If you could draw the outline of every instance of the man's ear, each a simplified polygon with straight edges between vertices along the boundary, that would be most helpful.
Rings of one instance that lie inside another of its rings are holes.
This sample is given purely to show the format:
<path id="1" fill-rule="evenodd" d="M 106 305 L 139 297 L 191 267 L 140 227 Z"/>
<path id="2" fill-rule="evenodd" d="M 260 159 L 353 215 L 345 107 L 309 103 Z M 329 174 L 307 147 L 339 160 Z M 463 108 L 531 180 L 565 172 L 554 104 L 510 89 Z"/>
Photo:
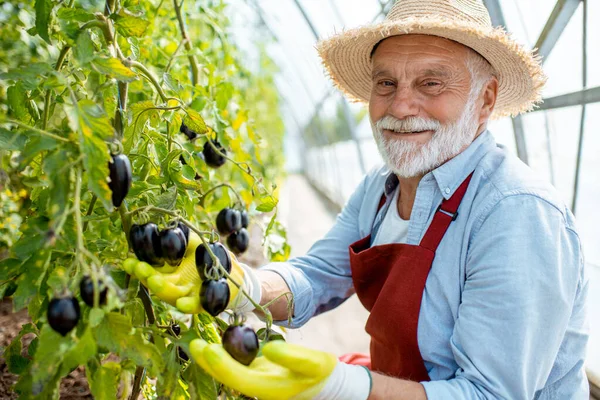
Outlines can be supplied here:
<path id="1" fill-rule="evenodd" d="M 482 95 L 483 97 L 483 102 L 480 114 L 479 120 L 479 124 L 486 124 L 490 117 L 494 109 L 497 97 L 498 89 L 498 81 L 496 77 L 492 77 L 486 85 Z"/>

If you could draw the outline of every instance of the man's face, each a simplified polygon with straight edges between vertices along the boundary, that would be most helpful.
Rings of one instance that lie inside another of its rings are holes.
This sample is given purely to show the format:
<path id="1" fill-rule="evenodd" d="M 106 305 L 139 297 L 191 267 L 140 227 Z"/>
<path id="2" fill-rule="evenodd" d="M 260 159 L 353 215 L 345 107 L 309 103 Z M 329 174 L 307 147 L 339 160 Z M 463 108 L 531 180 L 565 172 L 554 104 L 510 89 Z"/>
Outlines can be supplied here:
<path id="1" fill-rule="evenodd" d="M 389 167 L 401 177 L 417 176 L 435 168 L 459 153 L 471 143 L 476 134 L 478 117 L 475 112 L 477 95 L 470 97 L 471 75 L 466 64 L 468 48 L 449 40 L 428 35 L 403 35 L 389 38 L 380 43 L 372 58 L 372 88 L 369 106 L 370 117 L 378 147 Z"/>

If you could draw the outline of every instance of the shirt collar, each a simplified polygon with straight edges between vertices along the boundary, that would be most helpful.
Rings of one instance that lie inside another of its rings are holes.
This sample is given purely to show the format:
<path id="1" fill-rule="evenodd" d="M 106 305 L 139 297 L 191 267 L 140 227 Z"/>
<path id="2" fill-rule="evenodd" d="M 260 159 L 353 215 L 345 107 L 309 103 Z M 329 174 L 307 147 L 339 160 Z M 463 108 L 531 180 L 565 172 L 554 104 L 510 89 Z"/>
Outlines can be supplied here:
<path id="1" fill-rule="evenodd" d="M 427 174 L 423 177 L 422 181 L 426 181 L 430 179 L 435 179 L 439 189 L 445 199 L 450 198 L 455 191 L 460 185 L 475 168 L 483 156 L 496 146 L 495 140 L 489 131 L 485 130 L 461 153 Z M 398 179 L 394 173 L 390 171 L 385 182 L 384 191 L 386 198 L 390 196 L 396 188 L 398 184 Z"/>

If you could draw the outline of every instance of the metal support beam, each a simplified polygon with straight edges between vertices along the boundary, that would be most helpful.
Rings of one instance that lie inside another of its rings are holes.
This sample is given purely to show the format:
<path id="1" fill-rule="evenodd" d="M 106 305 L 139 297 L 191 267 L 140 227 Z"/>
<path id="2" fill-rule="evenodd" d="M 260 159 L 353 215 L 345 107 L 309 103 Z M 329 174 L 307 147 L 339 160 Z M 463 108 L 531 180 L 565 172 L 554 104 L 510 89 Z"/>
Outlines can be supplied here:
<path id="1" fill-rule="evenodd" d="M 346 98 L 342 98 L 343 103 L 344 105 L 343 110 L 345 115 L 345 119 L 349 122 L 349 126 L 351 137 L 355 144 L 357 150 L 361 171 L 364 175 L 367 172 L 366 169 L 361 147 L 351 114 L 349 106 L 347 102 Z M 315 40 L 319 40 L 319 36 L 315 26 L 310 18 L 298 0 L 294 0 L 294 2 L 311 30 L 315 39 Z"/>
<path id="2" fill-rule="evenodd" d="M 588 104 L 593 103 L 600 102 L 600 86 L 579 91 L 544 99 L 542 104 L 536 109 L 533 111 L 547 110 L 565 107 Z"/>
<path id="3" fill-rule="evenodd" d="M 550 16 L 535 45 L 538 50 L 538 54 L 542 57 L 542 62 L 544 62 L 554 47 L 560 36 L 581 2 L 581 0 L 558 0 Z"/>
<path id="4" fill-rule="evenodd" d="M 518 116 L 511 119 L 514 133 L 517 152 L 518 157 L 528 165 L 528 155 L 524 131 L 522 117 Z M 490 17 L 494 26 L 502 26 L 506 28 L 506 24 L 499 0 L 484 0 L 484 3 L 490 13 Z"/>

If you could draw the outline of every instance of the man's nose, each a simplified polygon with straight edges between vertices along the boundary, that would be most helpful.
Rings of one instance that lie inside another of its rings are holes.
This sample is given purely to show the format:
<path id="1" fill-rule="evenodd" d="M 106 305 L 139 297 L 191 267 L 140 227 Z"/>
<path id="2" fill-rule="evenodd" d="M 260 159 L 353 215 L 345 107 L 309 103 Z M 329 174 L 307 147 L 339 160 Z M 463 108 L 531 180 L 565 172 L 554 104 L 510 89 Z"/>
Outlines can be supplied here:
<path id="1" fill-rule="evenodd" d="M 410 87 L 403 86 L 405 87 L 398 87 L 391 103 L 388 109 L 388 114 L 400 119 L 404 119 L 404 118 L 418 115 L 420 108 L 417 97 Z"/>

